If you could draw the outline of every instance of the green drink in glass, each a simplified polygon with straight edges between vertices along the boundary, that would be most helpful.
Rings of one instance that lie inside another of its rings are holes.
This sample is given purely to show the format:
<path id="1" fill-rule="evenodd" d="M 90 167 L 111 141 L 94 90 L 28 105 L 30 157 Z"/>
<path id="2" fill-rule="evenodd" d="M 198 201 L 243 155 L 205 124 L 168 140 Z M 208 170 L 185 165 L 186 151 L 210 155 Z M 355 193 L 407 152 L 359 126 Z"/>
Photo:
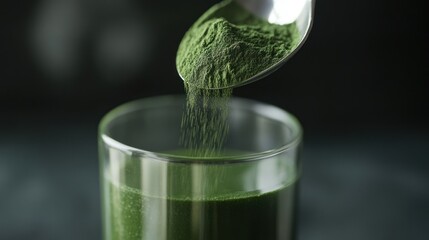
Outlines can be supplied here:
<path id="1" fill-rule="evenodd" d="M 126 104 L 115 109 L 104 117 L 100 125 L 99 145 L 102 188 L 104 240 L 111 240 L 230 240 L 295 240 L 296 193 L 300 166 L 298 157 L 302 133 L 298 121 L 292 116 L 279 108 L 249 100 L 234 98 L 230 100 L 228 117 L 229 129 L 224 150 L 216 156 L 197 158 L 179 146 L 180 125 L 185 97 L 177 96 L 165 96 L 140 100 Z"/>

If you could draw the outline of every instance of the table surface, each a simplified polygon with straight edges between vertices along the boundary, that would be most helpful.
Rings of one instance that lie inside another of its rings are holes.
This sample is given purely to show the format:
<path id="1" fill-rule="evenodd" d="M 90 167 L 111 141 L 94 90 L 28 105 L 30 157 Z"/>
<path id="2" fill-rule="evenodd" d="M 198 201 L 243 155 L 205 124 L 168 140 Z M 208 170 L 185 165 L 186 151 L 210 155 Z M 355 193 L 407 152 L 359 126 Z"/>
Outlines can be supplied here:
<path id="1" fill-rule="evenodd" d="M 424 239 L 429 220 L 429 134 L 409 129 L 389 129 L 375 128 L 364 132 L 311 135 L 305 138 L 303 156 L 303 177 L 300 183 L 299 232 L 299 240 L 363 240 L 383 240 Z M 98 169 L 96 133 L 96 121 L 46 121 L 46 119 L 35 119 L 27 122 L 2 124 L 0 139 L 0 239 L 31 239 L 35 240 L 66 239 L 101 239 Z"/>

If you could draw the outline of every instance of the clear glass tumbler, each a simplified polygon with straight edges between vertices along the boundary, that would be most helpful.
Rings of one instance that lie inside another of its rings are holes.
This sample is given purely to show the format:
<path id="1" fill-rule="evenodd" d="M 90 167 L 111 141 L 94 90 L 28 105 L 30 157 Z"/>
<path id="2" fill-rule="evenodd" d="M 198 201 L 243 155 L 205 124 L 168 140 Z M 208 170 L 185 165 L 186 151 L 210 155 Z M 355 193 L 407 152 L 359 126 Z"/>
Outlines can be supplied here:
<path id="1" fill-rule="evenodd" d="M 297 197 L 297 185 L 300 173 L 299 151 L 302 137 L 302 132 L 299 122 L 290 114 L 276 107 L 246 99 L 232 98 L 229 103 L 229 132 L 225 142 L 224 150 L 221 156 L 202 158 L 189 156 L 179 143 L 181 131 L 181 121 L 186 98 L 182 96 L 160 96 L 127 103 L 114 109 L 101 120 L 99 131 L 99 147 L 103 212 L 103 232 L 105 240 L 278 240 L 295 240 L 295 221 Z"/>

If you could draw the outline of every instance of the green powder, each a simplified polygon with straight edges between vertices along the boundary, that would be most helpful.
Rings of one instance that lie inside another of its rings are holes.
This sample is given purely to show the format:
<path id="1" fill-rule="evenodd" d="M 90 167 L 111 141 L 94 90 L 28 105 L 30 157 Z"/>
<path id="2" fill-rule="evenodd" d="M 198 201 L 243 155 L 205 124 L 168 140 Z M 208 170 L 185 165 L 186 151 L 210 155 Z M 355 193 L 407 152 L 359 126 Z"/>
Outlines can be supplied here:
<path id="1" fill-rule="evenodd" d="M 233 89 L 209 90 L 186 86 L 187 100 L 185 111 L 182 117 L 182 130 L 180 142 L 189 152 L 192 155 L 200 157 L 211 157 L 219 155 L 228 132 L 228 102 Z"/>
<path id="2" fill-rule="evenodd" d="M 199 18 L 184 36 L 178 50 L 176 62 L 178 71 L 185 81 L 200 88 L 220 88 L 244 81 L 269 67 L 280 60 L 295 47 L 299 39 L 299 34 L 296 24 L 284 25 L 271 24 L 254 16 L 233 1 L 228 0 L 215 5 Z"/>
<path id="3" fill-rule="evenodd" d="M 176 65 L 178 71 L 185 82 L 185 88 L 187 95 L 187 106 L 182 122 L 182 142 L 184 146 L 201 156 L 210 156 L 221 150 L 228 131 L 227 119 L 228 115 L 228 100 L 232 93 L 232 88 L 224 88 L 244 81 L 264 70 L 280 60 L 298 44 L 299 34 L 296 24 L 282 25 L 271 24 L 253 15 L 231 0 L 227 0 L 213 6 L 197 20 L 184 36 L 177 52 Z"/>

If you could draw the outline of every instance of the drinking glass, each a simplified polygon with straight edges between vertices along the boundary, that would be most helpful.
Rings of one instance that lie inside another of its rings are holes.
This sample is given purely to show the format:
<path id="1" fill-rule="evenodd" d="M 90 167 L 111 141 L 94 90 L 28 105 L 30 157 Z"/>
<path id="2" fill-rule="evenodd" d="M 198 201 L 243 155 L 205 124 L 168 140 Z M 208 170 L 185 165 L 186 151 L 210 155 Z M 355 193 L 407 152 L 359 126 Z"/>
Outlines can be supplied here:
<path id="1" fill-rule="evenodd" d="M 299 155 L 302 136 L 302 130 L 296 118 L 280 108 L 251 100 L 236 98 L 229 99 L 227 121 L 229 128 L 221 153 L 217 156 L 199 157 L 192 155 L 181 145 L 179 140 L 183 130 L 181 124 L 185 105 L 185 96 L 160 96 L 130 102 L 116 108 L 107 114 L 102 120 L 99 127 L 99 148 L 103 217 L 103 239 L 108 240 L 279 240 L 295 240 L 297 192 L 300 169 Z"/>

